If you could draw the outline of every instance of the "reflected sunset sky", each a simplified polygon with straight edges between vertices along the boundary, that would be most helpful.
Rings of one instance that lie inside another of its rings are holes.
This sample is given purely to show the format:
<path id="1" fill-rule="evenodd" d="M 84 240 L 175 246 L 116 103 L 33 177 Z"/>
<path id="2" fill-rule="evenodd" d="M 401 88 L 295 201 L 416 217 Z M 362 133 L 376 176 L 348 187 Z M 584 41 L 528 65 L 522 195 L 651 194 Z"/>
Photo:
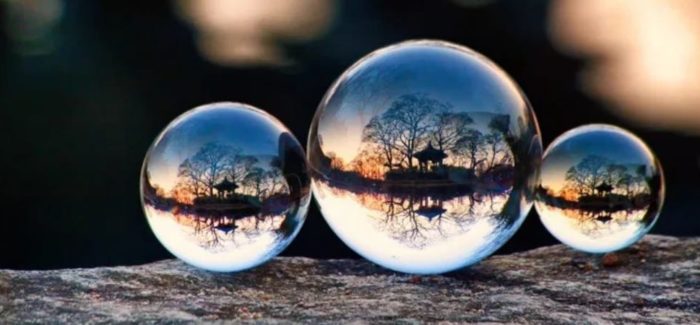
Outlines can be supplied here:
<path id="1" fill-rule="evenodd" d="M 541 185 L 557 192 L 565 186 L 567 170 L 581 161 L 587 156 L 594 155 L 606 158 L 617 164 L 634 167 L 644 164 L 649 166 L 653 165 L 654 158 L 652 153 L 648 151 L 643 143 L 635 137 L 628 137 L 617 129 L 612 129 L 604 125 L 591 125 L 591 126 L 574 130 L 563 134 L 549 146 L 545 154 L 541 171 Z M 586 132 L 585 136 L 573 137 L 578 134 Z M 590 132 L 592 128 L 596 128 L 596 132 Z M 563 141 L 568 142 L 560 146 Z"/>
<path id="2" fill-rule="evenodd" d="M 467 55 L 454 49 L 443 47 L 439 48 L 415 45 L 391 53 L 381 54 L 396 47 L 391 47 L 368 56 L 352 67 L 345 78 L 338 80 L 334 86 L 337 92 L 331 99 L 325 98 L 326 103 L 324 113 L 321 117 L 318 131 L 325 154 L 332 151 L 345 162 L 351 161 L 360 150 L 363 129 L 373 117 L 381 114 L 389 108 L 393 100 L 407 94 L 422 94 L 452 106 L 452 111 L 467 112 L 488 112 L 494 114 L 507 114 L 513 116 L 526 116 L 527 107 L 519 93 L 518 87 L 497 67 L 492 64 L 485 65 L 482 57 L 477 54 Z M 477 127 L 480 123 L 473 123 L 469 127 L 481 130 L 487 130 Z M 345 84 L 345 89 L 337 90 L 340 83 Z M 494 73 L 504 78 L 492 78 Z M 512 120 L 511 127 L 516 123 Z M 476 115 L 471 117 L 477 119 Z"/>
<path id="3" fill-rule="evenodd" d="M 192 156 L 204 145 L 210 142 L 215 142 L 227 145 L 231 145 L 242 150 L 240 154 L 273 157 L 278 155 L 278 148 L 279 136 L 284 132 L 284 126 L 273 117 L 263 112 L 264 116 L 269 116 L 274 123 L 270 123 L 258 114 L 262 111 L 252 108 L 248 110 L 234 110 L 223 108 L 226 104 L 222 103 L 203 106 L 182 115 L 175 120 L 167 133 L 163 132 L 154 143 L 160 141 L 159 146 L 153 147 L 147 163 L 147 168 L 150 173 L 152 183 L 169 192 L 177 183 L 178 167 L 184 160 Z M 239 121 L 234 124 L 230 123 L 231 119 Z M 207 113 L 201 114 L 202 110 Z"/>

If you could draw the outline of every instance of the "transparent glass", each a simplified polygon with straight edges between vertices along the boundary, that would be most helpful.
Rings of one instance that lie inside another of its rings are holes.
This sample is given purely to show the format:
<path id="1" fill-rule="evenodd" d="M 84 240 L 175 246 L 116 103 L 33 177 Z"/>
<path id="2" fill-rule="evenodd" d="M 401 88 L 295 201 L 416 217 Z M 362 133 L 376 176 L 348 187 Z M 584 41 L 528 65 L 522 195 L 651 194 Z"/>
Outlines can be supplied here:
<path id="1" fill-rule="evenodd" d="M 542 222 L 552 235 L 565 244 L 578 250 L 593 253 L 605 253 L 625 248 L 642 238 L 652 227 L 656 221 L 663 203 L 665 192 L 664 178 L 659 162 L 645 143 L 628 131 L 611 125 L 593 124 L 575 128 L 559 136 L 545 151 L 541 169 L 541 178 L 536 197 L 536 209 Z"/>
<path id="2" fill-rule="evenodd" d="M 521 225 L 532 204 L 542 150 L 537 122 L 526 97 L 506 73 L 485 57 L 465 47 L 441 41 L 409 41 L 378 50 L 364 57 L 342 74 L 325 95 L 312 122 L 307 147 L 314 195 L 325 219 L 337 235 L 358 254 L 382 266 L 406 273 L 427 274 L 442 273 L 473 264 L 490 255 L 505 243 Z"/>
<path id="3" fill-rule="evenodd" d="M 283 124 L 269 114 L 250 106 L 237 103 L 216 103 L 195 108 L 173 120 L 156 139 L 146 155 L 141 174 L 141 195 L 143 207 L 149 224 L 159 241 L 174 255 L 192 265 L 212 271 L 238 271 L 256 266 L 279 254 L 294 238 L 304 222 L 310 199 L 310 181 L 303 149 L 296 139 Z"/>

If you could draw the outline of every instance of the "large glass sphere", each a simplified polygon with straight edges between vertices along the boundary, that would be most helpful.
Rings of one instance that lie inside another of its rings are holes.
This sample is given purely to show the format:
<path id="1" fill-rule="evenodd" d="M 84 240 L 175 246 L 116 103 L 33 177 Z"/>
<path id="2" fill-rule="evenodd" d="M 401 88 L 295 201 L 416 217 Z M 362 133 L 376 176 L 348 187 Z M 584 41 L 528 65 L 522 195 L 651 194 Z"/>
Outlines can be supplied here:
<path id="1" fill-rule="evenodd" d="M 606 253 L 624 248 L 636 242 L 649 231 L 656 221 L 664 199 L 665 191 L 662 169 L 658 161 L 650 150 L 639 138 L 627 131 L 610 125 L 593 124 L 575 128 L 559 136 L 546 150 L 541 167 L 541 177 L 536 196 L 536 209 L 542 222 L 552 235 L 565 244 L 579 250 L 592 253 Z"/>
<path id="2" fill-rule="evenodd" d="M 441 41 L 409 41 L 375 51 L 346 70 L 329 90 L 318 108 L 311 126 L 308 143 L 308 157 L 312 172 L 312 186 L 323 216 L 335 233 L 351 248 L 364 257 L 387 268 L 408 273 L 427 274 L 442 273 L 472 264 L 490 255 L 507 241 L 521 225 L 532 204 L 541 154 L 541 142 L 535 117 L 525 96 L 507 74 L 487 58 L 465 47 Z"/>
<path id="3" fill-rule="evenodd" d="M 235 103 L 216 103 L 195 108 L 183 114 L 170 123 L 156 139 L 146 155 L 141 174 L 141 199 L 148 222 L 159 241 L 173 254 L 188 263 L 201 268 L 216 271 L 237 271 L 256 266 L 277 255 L 293 240 L 304 222 L 310 199 L 310 183 L 302 147 L 285 126 L 271 115 L 247 105 Z"/>

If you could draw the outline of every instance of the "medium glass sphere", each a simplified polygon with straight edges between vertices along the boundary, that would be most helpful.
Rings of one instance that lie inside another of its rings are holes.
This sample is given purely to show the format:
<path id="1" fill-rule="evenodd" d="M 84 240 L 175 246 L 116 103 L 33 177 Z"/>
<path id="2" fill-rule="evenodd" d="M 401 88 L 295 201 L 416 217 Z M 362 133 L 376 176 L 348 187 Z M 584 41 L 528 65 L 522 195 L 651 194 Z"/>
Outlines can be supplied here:
<path id="1" fill-rule="evenodd" d="M 665 195 L 664 179 L 660 164 L 648 147 L 638 137 L 625 130 L 611 125 L 593 124 L 575 128 L 559 136 L 547 149 L 544 155 L 536 198 L 536 209 L 542 222 L 552 235 L 565 244 L 579 250 L 592 253 L 606 253 L 624 248 L 636 242 L 648 232 L 657 220 Z"/>
<path id="2" fill-rule="evenodd" d="M 333 230 L 350 248 L 371 261 L 388 268 L 407 273 L 432 274 L 450 271 L 475 263 L 491 254 L 505 243 L 521 225 L 532 204 L 542 148 L 536 119 L 525 96 L 507 74 L 487 58 L 465 47 L 441 41 L 409 41 L 375 51 L 362 59 L 344 72 L 327 93 L 316 113 L 309 134 L 308 157 L 312 172 L 312 187 L 323 216 Z"/>
<path id="3" fill-rule="evenodd" d="M 175 256 L 195 266 L 212 271 L 238 271 L 256 266 L 279 254 L 294 238 L 304 222 L 310 199 L 310 183 L 303 150 L 300 144 L 284 125 L 269 114 L 250 106 L 237 103 L 216 103 L 198 107 L 183 114 L 170 123 L 156 139 L 146 155 L 141 174 L 141 195 L 143 207 L 149 224 L 159 241 Z"/>

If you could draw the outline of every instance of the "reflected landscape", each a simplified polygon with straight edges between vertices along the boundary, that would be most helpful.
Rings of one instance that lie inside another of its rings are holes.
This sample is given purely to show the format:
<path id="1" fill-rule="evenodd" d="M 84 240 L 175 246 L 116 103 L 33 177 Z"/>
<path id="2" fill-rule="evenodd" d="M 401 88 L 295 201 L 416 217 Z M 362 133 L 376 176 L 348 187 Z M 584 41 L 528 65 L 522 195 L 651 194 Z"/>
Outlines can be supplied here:
<path id="1" fill-rule="evenodd" d="M 255 266 L 279 254 L 296 235 L 304 220 L 310 198 L 310 189 L 303 152 L 297 140 L 276 120 L 262 111 L 240 104 L 223 103 L 209 105 L 192 110 L 175 120 L 154 143 L 144 163 L 142 178 L 142 199 L 149 224 L 161 243 L 176 256 L 198 267 L 218 271 L 235 271 Z"/>
<path id="2" fill-rule="evenodd" d="M 314 192 L 325 219 L 340 238 L 359 254 L 378 264 L 399 271 L 413 273 L 442 273 L 472 264 L 491 254 L 506 242 L 519 227 L 531 205 L 535 187 L 536 172 L 541 156 L 541 145 L 537 124 L 527 101 L 515 84 L 493 63 L 468 49 L 444 42 L 430 41 L 412 41 L 379 50 L 365 57 L 344 73 L 328 92 L 314 118 L 309 139 L 309 162 L 311 166 Z"/>
<path id="3" fill-rule="evenodd" d="M 541 171 L 541 183 L 538 188 L 536 206 L 542 222 L 553 235 L 566 244 L 580 250 L 595 253 L 608 252 L 624 248 L 634 243 L 650 230 L 656 220 L 662 204 L 664 195 L 663 176 L 658 162 L 643 142 L 627 131 L 607 125 L 589 125 L 569 131 L 554 141 L 545 154 Z"/>

